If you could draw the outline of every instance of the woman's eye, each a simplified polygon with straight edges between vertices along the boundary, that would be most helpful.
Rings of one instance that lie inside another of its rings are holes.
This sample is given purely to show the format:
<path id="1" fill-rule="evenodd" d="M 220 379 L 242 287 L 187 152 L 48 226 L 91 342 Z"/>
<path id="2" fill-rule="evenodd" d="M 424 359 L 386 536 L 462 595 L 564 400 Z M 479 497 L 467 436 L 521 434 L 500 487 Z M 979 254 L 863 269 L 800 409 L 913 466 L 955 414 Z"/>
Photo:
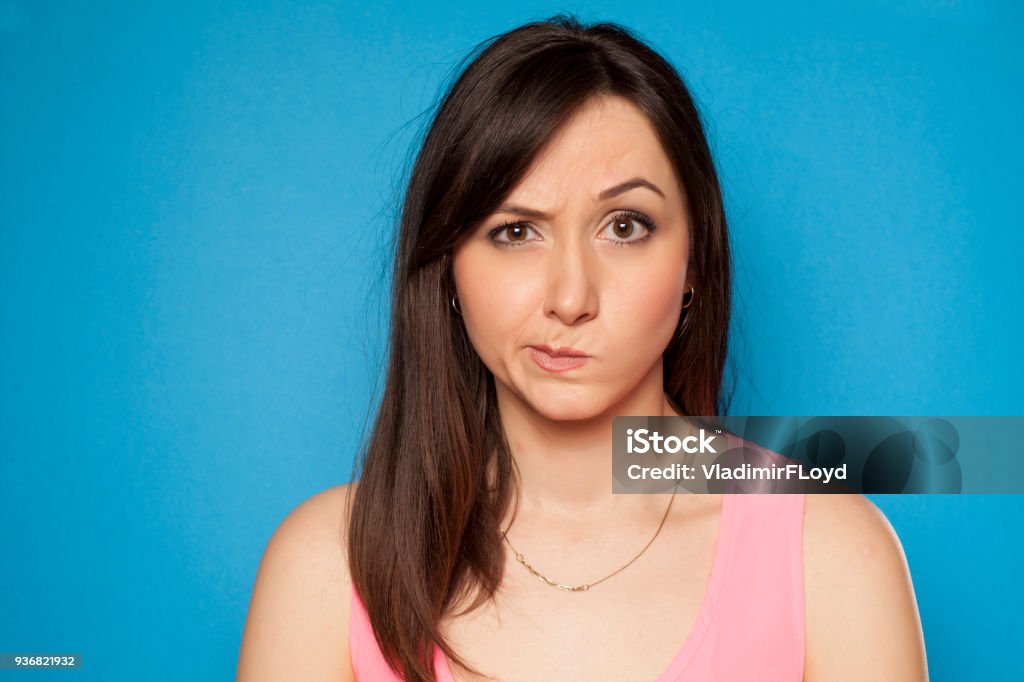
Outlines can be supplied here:
<path id="1" fill-rule="evenodd" d="M 608 225 L 606 229 L 613 237 L 613 241 L 618 245 L 631 245 L 648 240 L 655 229 L 654 222 L 642 214 L 630 212 L 615 216 Z"/>
<path id="2" fill-rule="evenodd" d="M 500 245 L 505 247 L 512 246 L 518 246 L 530 241 L 527 237 L 528 233 L 532 228 L 526 224 L 520 223 L 512 223 L 510 224 L 502 225 L 491 231 L 490 236 L 491 240 Z M 498 239 L 499 235 L 505 235 L 506 239 Z"/>

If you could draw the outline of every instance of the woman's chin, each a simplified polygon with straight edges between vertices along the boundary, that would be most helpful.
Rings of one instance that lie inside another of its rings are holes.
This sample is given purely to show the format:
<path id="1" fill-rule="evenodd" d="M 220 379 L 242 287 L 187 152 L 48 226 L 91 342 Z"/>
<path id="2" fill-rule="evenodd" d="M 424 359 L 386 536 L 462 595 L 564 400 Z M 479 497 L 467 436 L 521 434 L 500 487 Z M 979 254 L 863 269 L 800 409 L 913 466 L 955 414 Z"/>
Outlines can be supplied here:
<path id="1" fill-rule="evenodd" d="M 605 412 L 608 406 L 592 397 L 583 395 L 565 396 L 554 394 L 535 401 L 530 401 L 530 406 L 540 415 L 553 421 L 585 421 L 599 416 Z"/>

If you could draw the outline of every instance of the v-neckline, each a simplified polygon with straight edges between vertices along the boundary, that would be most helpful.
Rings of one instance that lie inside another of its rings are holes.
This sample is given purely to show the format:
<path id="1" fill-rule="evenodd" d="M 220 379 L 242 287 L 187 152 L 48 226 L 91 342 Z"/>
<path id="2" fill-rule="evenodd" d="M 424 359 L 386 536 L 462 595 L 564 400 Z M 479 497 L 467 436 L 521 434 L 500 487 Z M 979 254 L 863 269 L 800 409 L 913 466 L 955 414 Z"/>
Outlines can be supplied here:
<path id="1" fill-rule="evenodd" d="M 708 631 L 714 616 L 722 583 L 725 575 L 734 531 L 734 509 L 730 494 L 726 493 L 722 495 L 718 534 L 716 540 L 710 576 L 693 626 L 670 663 L 653 682 L 675 682 L 692 661 Z M 438 682 L 455 682 L 448 660 L 443 651 L 435 643 L 434 648 L 434 667 Z"/>

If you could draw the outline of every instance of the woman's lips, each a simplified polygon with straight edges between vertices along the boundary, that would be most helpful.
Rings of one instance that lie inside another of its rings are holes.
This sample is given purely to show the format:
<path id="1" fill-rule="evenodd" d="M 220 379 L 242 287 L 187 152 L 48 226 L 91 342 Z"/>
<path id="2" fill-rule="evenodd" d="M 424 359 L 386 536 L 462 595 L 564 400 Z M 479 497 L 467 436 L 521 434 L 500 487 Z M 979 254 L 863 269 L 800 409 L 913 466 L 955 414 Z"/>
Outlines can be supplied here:
<path id="1" fill-rule="evenodd" d="M 554 356 L 537 348 L 530 346 L 529 351 L 534 361 L 543 369 L 553 372 L 561 372 L 580 367 L 587 362 L 588 358 L 585 356 Z"/>

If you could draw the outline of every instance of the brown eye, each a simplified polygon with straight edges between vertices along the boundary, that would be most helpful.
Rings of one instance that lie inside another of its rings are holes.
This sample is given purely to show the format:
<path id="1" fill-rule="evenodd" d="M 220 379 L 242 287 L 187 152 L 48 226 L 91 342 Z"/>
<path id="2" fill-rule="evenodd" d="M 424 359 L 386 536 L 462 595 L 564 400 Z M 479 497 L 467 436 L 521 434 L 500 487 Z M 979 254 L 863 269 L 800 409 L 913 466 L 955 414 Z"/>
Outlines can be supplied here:
<path id="1" fill-rule="evenodd" d="M 614 216 L 604 229 L 605 233 L 610 235 L 609 239 L 615 246 L 631 246 L 646 242 L 651 236 L 656 228 L 652 220 L 644 214 L 634 211 L 625 211 Z"/>
<path id="2" fill-rule="evenodd" d="M 529 238 L 531 226 L 520 221 L 501 225 L 490 231 L 488 236 L 491 241 L 498 246 L 504 248 L 510 248 L 519 247 L 534 240 Z"/>
<path id="3" fill-rule="evenodd" d="M 612 229 L 617 237 L 626 238 L 632 236 L 634 229 L 633 220 L 629 219 L 616 218 L 612 223 Z"/>
<path id="4" fill-rule="evenodd" d="M 506 228 L 506 234 L 511 242 L 522 241 L 526 235 L 526 228 L 521 225 L 513 225 Z"/>

